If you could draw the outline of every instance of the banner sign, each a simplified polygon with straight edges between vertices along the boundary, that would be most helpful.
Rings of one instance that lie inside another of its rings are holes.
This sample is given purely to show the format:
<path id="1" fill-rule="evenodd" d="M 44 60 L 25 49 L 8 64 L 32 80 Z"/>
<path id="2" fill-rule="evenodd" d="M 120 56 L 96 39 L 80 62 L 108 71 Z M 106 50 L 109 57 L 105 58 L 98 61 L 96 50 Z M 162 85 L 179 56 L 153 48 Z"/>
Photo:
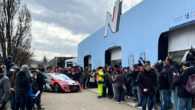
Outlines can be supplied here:
<path id="1" fill-rule="evenodd" d="M 110 26 L 111 31 L 114 32 L 118 32 L 119 28 L 120 16 L 122 12 L 121 13 L 122 9 L 122 1 L 118 0 L 115 2 L 115 5 L 113 11 L 113 16 L 111 16 L 111 15 L 108 11 L 106 17 L 105 30 L 104 37 L 107 37 L 108 33 L 108 27 Z"/>
<path id="2" fill-rule="evenodd" d="M 187 23 L 195 20 L 195 10 L 191 11 L 185 12 L 183 14 L 176 17 L 172 20 L 170 28 L 171 27 L 172 28 L 173 27 L 184 24 L 185 23 Z"/>

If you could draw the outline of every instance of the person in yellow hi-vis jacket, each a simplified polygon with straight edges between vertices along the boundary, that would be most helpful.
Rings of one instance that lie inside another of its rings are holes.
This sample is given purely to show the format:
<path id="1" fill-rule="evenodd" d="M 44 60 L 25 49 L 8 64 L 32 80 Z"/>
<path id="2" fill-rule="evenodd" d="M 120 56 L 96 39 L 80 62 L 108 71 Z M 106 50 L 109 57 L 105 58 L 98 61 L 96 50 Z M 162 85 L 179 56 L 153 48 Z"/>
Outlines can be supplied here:
<path id="1" fill-rule="evenodd" d="M 103 73 L 102 67 L 98 67 L 98 75 L 96 77 L 96 82 L 97 80 L 99 94 L 98 98 L 101 98 L 103 94 L 104 78 L 103 79 L 104 73 L 104 71 Z"/>

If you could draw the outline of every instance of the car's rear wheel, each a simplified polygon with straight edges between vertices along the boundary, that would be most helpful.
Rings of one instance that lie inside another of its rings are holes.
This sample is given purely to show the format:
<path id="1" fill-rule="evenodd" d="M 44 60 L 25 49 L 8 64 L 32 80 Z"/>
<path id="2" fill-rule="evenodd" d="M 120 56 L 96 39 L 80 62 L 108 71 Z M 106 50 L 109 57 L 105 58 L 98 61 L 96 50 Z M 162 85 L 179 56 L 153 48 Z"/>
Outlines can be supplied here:
<path id="1" fill-rule="evenodd" d="M 54 89 L 54 90 L 56 93 L 60 92 L 60 88 L 59 84 L 55 84 Z"/>

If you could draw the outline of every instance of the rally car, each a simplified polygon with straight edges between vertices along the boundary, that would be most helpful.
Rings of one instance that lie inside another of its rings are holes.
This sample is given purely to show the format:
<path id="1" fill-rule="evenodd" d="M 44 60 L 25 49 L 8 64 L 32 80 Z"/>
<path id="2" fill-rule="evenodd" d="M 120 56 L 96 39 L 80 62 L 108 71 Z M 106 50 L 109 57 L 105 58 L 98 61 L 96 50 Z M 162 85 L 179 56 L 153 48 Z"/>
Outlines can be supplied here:
<path id="1" fill-rule="evenodd" d="M 63 74 L 59 73 L 45 73 L 46 81 L 46 83 L 43 88 L 44 91 L 48 91 L 63 92 L 69 92 L 76 91 L 80 91 L 82 88 L 79 82 L 77 81 L 75 81 L 71 79 L 67 76 Z"/>

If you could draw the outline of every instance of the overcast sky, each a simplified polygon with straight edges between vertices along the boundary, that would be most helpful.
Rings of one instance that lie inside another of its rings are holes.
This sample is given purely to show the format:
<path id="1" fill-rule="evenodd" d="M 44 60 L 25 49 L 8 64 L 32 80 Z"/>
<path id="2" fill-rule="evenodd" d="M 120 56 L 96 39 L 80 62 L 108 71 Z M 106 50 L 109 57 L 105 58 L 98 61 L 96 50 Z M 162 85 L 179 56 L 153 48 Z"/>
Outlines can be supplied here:
<path id="1" fill-rule="evenodd" d="M 106 14 L 108 11 L 112 13 L 113 11 L 114 4 L 116 0 L 25 0 L 24 2 L 26 3 L 32 15 L 32 48 L 34 51 L 34 59 L 38 60 L 42 60 L 45 55 L 49 60 L 56 56 L 77 56 L 77 44 L 100 28 L 104 26 L 105 22 Z M 123 4 L 122 11 L 123 13 L 143 0 L 123 0 Z"/>

